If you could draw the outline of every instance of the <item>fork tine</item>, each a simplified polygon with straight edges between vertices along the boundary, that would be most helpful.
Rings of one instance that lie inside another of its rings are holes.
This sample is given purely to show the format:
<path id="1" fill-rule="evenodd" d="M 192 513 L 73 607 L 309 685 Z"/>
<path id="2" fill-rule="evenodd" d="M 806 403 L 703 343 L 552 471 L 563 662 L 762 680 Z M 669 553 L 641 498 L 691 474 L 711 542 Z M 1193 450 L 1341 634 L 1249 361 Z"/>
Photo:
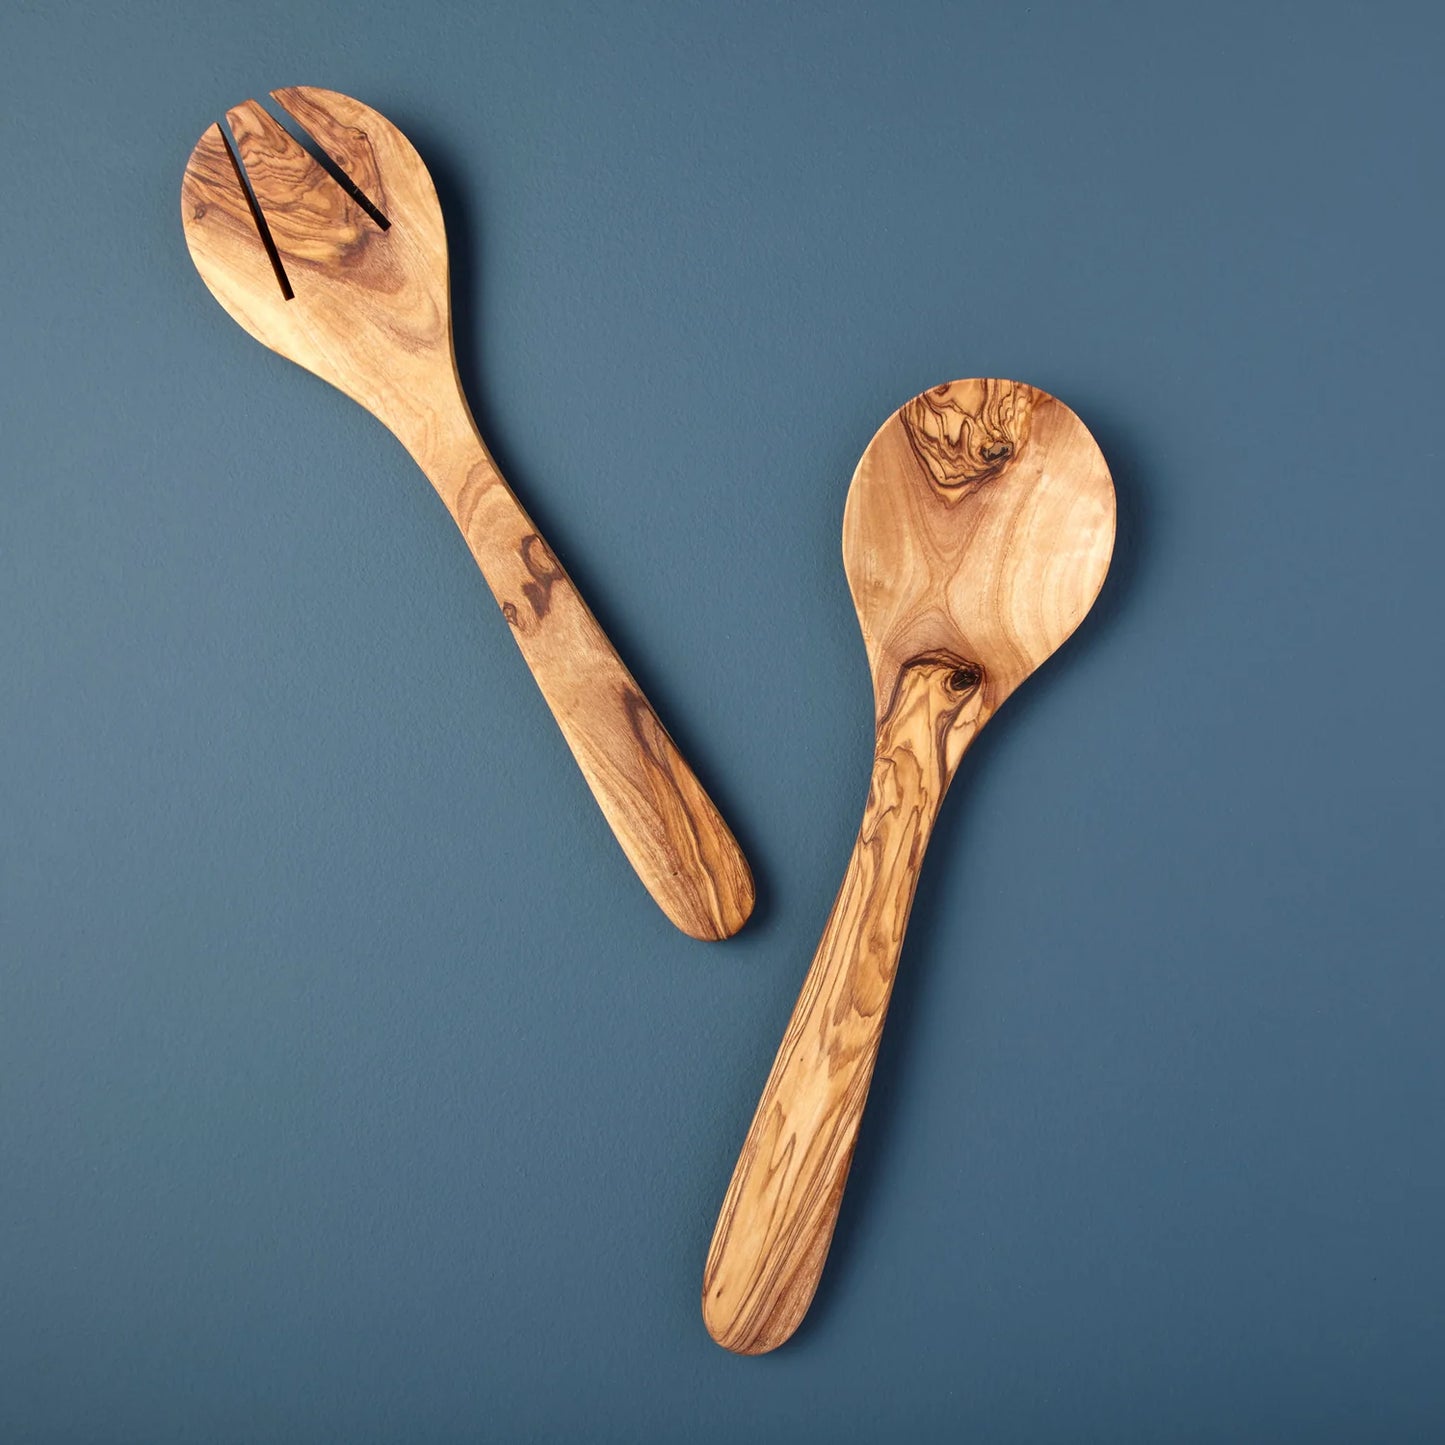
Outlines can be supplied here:
<path id="1" fill-rule="evenodd" d="M 439 203 L 425 164 L 407 137 L 387 117 L 349 96 L 319 87 L 297 86 L 272 91 L 273 98 L 292 115 L 393 225 L 402 227 L 423 250 L 446 248 Z"/>
<path id="2" fill-rule="evenodd" d="M 385 183 L 366 115 L 359 114 L 366 108 L 338 93 L 311 87 L 287 87 L 271 92 L 272 97 L 307 133 L 316 144 L 335 164 L 372 208 L 386 220 L 387 204 Z"/>
<path id="3" fill-rule="evenodd" d="M 188 159 L 181 186 L 183 231 L 194 262 L 209 288 L 234 316 L 250 329 L 240 312 L 247 297 L 285 297 L 289 288 L 267 248 L 230 150 L 219 125 L 211 125 L 201 137 Z"/>
<path id="4" fill-rule="evenodd" d="M 372 224 L 347 193 L 254 99 L 228 110 L 227 117 L 244 168 L 282 260 L 289 265 L 294 260 L 328 263 L 335 260 L 339 249 L 356 239 L 363 225 Z"/>

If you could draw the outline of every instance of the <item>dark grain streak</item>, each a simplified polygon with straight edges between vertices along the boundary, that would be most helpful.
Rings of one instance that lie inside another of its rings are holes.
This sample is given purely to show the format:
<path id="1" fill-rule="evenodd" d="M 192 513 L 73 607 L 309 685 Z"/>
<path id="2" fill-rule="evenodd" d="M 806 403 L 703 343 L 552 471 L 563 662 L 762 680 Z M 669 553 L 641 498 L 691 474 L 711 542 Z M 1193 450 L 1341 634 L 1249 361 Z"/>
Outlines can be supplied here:
<path id="1" fill-rule="evenodd" d="M 913 399 L 899 413 L 911 445 L 937 487 L 949 493 L 972 491 L 1000 476 L 1021 451 L 1029 435 L 1032 389 L 1004 381 L 991 380 L 978 384 L 971 394 L 960 397 L 959 387 L 938 387 Z"/>
<path id="2" fill-rule="evenodd" d="M 540 536 L 534 533 L 522 539 L 519 550 L 523 564 L 533 581 L 523 584 L 522 590 L 537 620 L 541 621 L 546 616 L 550 606 L 552 589 L 565 575 L 557 560 Z"/>

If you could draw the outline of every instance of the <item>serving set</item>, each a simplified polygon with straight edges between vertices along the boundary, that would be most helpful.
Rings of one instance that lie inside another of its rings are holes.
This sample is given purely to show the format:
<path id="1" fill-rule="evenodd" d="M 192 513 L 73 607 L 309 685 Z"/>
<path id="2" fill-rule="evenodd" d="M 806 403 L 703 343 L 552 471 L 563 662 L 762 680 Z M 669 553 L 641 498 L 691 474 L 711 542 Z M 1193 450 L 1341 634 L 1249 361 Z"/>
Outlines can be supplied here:
<path id="1" fill-rule="evenodd" d="M 828 1252 L 862 1117 L 922 860 L 942 801 L 966 748 L 1007 698 L 1079 626 L 1102 586 L 1112 551 L 1116 506 L 1108 466 L 1085 426 L 1062 401 L 1026 384 L 994 378 L 950 381 L 911 399 L 885 420 L 856 466 L 843 515 L 843 559 L 872 673 L 876 737 L 866 803 L 853 852 L 724 1198 L 703 1274 L 702 1315 L 714 1340 L 739 1354 L 764 1353 L 788 1340 L 809 1307 Z M 250 99 L 233 108 L 196 143 L 182 177 L 182 221 L 191 257 L 210 292 L 247 332 L 355 399 L 395 434 L 423 470 L 463 535 L 593 794 L 637 875 L 668 918 L 691 937 L 721 941 L 741 929 L 755 902 L 752 875 L 733 835 L 485 446 L 456 373 L 443 216 L 431 178 L 411 142 L 377 110 L 331 90 L 298 86 L 271 93 L 279 115 Z"/>

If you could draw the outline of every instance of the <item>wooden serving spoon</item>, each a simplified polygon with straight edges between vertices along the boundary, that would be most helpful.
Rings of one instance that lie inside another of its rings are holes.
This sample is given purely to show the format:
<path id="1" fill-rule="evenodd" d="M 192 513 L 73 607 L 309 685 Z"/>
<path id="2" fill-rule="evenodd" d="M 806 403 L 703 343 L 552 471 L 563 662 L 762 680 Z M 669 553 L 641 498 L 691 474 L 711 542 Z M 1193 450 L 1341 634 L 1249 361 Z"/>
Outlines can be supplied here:
<path id="1" fill-rule="evenodd" d="M 1093 438 L 1070 409 L 1043 391 L 1010 381 L 973 379 L 938 387 L 907 402 L 874 436 L 854 475 L 844 516 L 843 556 L 873 675 L 878 733 L 866 810 L 845 877 L 747 1136 L 720 1214 L 704 1273 L 702 1306 L 708 1331 L 725 1348 L 750 1355 L 771 1350 L 792 1336 L 812 1300 L 830 1244 L 873 1071 L 919 868 L 941 802 L 966 748 L 1007 696 L 1071 634 L 1089 610 L 1105 578 L 1113 544 L 1116 500 L 1106 463 Z"/>
<path id="2" fill-rule="evenodd" d="M 227 112 L 238 156 L 217 124 L 205 133 L 190 156 L 182 186 L 182 222 L 193 261 L 215 298 L 252 336 L 346 392 L 388 426 L 419 463 L 455 519 L 602 810 L 642 881 L 670 919 L 692 937 L 719 939 L 737 932 L 751 912 L 755 895 L 749 869 L 734 838 L 558 561 L 504 480 L 476 429 L 455 368 L 443 218 L 431 178 L 403 133 L 377 112 L 344 95 L 308 86 L 273 91 L 274 98 L 311 137 L 331 167 L 325 169 L 253 100 Z"/>

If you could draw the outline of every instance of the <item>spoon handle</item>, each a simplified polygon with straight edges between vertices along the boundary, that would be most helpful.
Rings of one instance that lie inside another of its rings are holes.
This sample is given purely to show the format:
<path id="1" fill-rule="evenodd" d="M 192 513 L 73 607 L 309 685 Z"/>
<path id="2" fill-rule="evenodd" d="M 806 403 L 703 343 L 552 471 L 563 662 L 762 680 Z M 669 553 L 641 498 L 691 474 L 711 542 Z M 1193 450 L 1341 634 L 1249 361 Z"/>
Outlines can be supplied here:
<path id="1" fill-rule="evenodd" d="M 453 427 L 403 438 L 453 515 L 596 799 L 637 874 L 669 919 L 691 937 L 712 940 L 728 937 L 742 927 L 754 904 L 751 872 L 734 837 L 570 579 L 503 478 L 468 415 L 461 414 Z"/>
<path id="2" fill-rule="evenodd" d="M 902 671 L 879 728 L 867 805 L 845 876 L 748 1133 L 723 1204 L 704 1272 L 702 1314 L 715 1341 L 738 1353 L 757 1354 L 776 1348 L 794 1333 L 813 1298 L 832 1236 L 869 1087 L 922 859 L 942 798 L 978 721 L 979 673 L 954 657 L 919 657 Z"/>

